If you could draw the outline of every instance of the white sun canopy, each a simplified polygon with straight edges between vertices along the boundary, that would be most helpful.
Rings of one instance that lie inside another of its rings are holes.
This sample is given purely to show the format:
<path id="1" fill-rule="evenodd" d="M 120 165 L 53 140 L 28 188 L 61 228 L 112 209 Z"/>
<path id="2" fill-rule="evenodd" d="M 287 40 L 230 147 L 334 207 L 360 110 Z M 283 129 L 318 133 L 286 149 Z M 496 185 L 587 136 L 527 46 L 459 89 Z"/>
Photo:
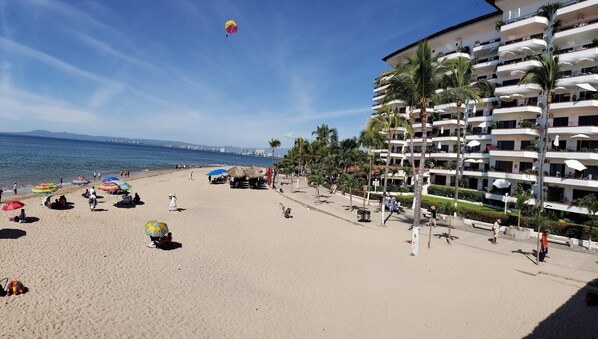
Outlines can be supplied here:
<path id="1" fill-rule="evenodd" d="M 583 164 L 576 160 L 566 160 L 565 163 L 568 167 L 572 168 L 579 171 L 585 170 L 587 168 Z"/>
<path id="2" fill-rule="evenodd" d="M 590 136 L 583 134 L 577 134 L 570 137 L 572 139 L 577 138 L 581 138 L 586 139 L 590 138 Z"/>
<path id="3" fill-rule="evenodd" d="M 597 91 L 597 89 L 593 87 L 593 86 L 588 83 L 580 83 L 582 84 L 577 84 L 577 86 L 583 89 L 590 91 Z"/>
<path id="4" fill-rule="evenodd" d="M 467 143 L 468 148 L 469 147 L 473 147 L 481 145 L 480 144 L 480 142 L 476 140 L 473 140 Z"/>

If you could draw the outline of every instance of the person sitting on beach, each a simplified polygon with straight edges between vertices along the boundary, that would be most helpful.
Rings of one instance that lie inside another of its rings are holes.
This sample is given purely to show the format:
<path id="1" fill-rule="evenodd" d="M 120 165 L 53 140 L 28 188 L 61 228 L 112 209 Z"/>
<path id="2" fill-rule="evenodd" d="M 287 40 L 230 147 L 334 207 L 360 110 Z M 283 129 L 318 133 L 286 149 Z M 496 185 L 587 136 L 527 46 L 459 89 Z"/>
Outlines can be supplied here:
<path id="1" fill-rule="evenodd" d="M 24 293 L 28 290 L 27 289 L 19 280 L 15 279 L 13 279 L 7 284 L 6 289 L 6 296 L 17 295 Z"/>
<path id="2" fill-rule="evenodd" d="M 42 205 L 48 207 L 50 206 L 51 196 L 52 195 L 48 195 L 43 198 L 42 199 Z"/>
<path id="3" fill-rule="evenodd" d="M 13 221 L 16 222 L 23 223 L 27 223 L 26 216 L 24 209 L 21 209 L 21 211 L 19 215 L 14 217 Z"/>
<path id="4" fill-rule="evenodd" d="M 61 208 L 65 208 L 67 204 L 67 201 L 65 196 L 63 195 L 62 194 L 59 198 L 58 203 L 59 201 L 59 207 Z"/>
<path id="5" fill-rule="evenodd" d="M 87 188 L 84 193 L 83 192 L 82 197 L 87 198 L 89 198 L 90 194 L 89 190 Z"/>
<path id="6" fill-rule="evenodd" d="M 139 197 L 138 193 L 135 193 L 133 200 L 134 204 L 136 205 L 140 203 L 141 202 L 140 195 Z"/>

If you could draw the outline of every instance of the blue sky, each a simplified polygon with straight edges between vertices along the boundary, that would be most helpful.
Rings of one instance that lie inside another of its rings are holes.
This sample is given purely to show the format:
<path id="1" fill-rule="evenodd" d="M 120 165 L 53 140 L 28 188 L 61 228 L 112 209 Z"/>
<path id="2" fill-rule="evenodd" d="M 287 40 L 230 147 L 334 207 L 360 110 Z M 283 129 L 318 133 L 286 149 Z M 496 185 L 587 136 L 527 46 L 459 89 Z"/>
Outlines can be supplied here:
<path id="1" fill-rule="evenodd" d="M 283 147 L 290 147 L 297 136 L 312 139 L 311 131 L 323 123 L 338 129 L 341 139 L 358 135 L 371 111 L 373 79 L 388 66 L 380 59 L 405 45 L 444 28 L 494 10 L 484 0 L 422 1 L 401 1 L 299 0 L 295 1 L 231 0 L 212 1 L 204 0 L 0 0 L 0 132 L 46 129 L 51 131 L 140 138 L 170 139 L 200 144 L 248 147 L 265 147 L 270 138 L 280 139 Z M 240 28 L 237 34 L 225 37 L 224 22 L 234 19 Z"/>

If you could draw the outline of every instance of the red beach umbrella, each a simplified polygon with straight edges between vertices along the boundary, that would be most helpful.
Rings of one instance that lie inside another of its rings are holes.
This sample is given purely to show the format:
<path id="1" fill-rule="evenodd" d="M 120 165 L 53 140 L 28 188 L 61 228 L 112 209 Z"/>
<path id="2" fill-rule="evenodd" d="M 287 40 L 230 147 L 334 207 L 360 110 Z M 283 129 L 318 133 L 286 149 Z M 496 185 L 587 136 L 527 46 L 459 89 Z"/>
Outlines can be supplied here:
<path id="1" fill-rule="evenodd" d="M 7 211 L 21 209 L 25 204 L 19 201 L 12 201 L 5 203 L 1 210 Z"/>

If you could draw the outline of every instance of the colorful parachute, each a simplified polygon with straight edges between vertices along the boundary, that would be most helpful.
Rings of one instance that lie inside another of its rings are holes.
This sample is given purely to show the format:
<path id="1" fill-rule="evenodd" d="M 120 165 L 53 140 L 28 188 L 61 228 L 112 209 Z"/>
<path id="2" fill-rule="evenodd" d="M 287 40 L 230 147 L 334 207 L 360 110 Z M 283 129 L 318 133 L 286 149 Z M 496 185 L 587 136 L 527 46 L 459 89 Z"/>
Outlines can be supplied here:
<path id="1" fill-rule="evenodd" d="M 227 36 L 228 38 L 228 34 L 235 34 L 238 30 L 238 27 L 235 21 L 234 20 L 230 20 L 225 23 L 225 29 L 227 33 L 228 33 Z"/>

